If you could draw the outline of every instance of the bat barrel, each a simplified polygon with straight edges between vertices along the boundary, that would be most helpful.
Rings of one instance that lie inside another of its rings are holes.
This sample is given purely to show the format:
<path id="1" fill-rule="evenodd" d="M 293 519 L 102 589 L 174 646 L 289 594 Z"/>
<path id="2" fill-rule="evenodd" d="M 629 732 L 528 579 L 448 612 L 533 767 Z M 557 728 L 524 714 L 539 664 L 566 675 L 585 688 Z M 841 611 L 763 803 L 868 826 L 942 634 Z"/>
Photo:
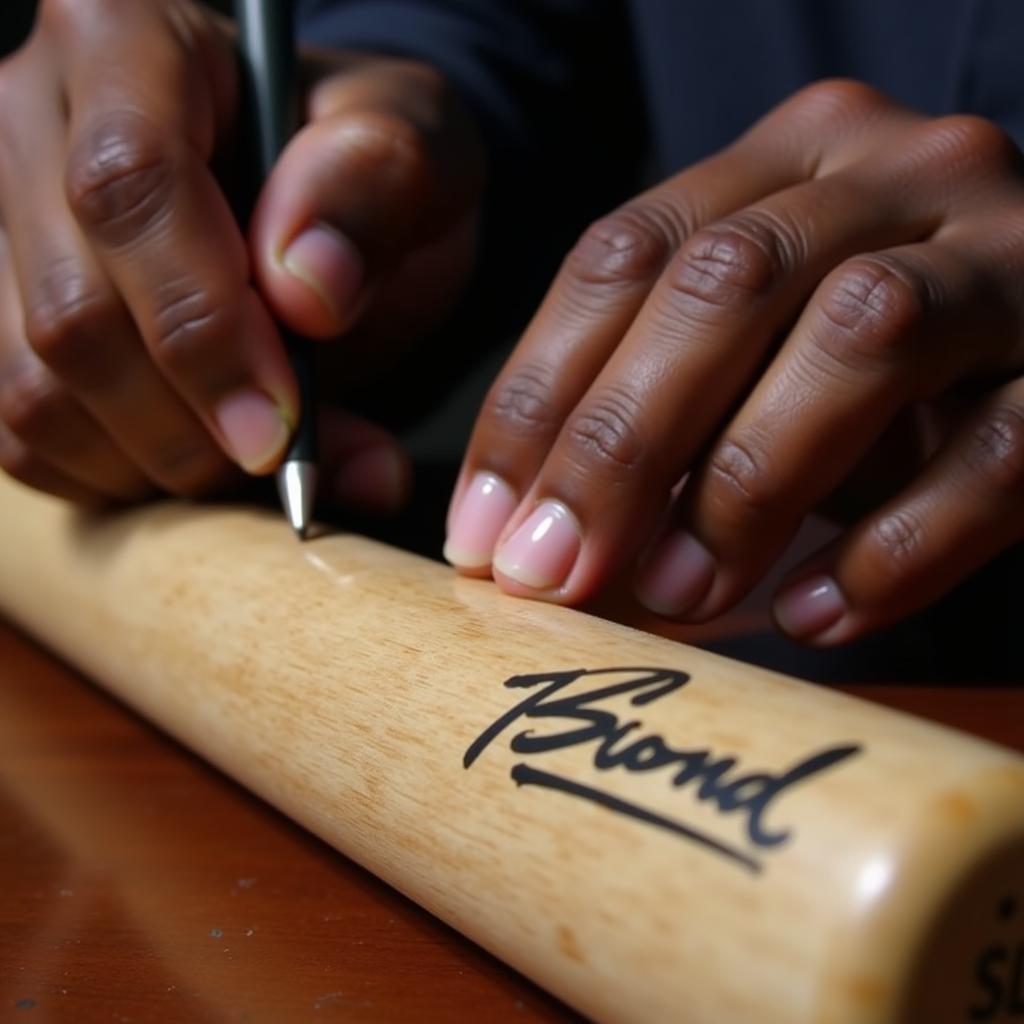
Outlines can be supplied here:
<path id="1" fill-rule="evenodd" d="M 932 1024 L 1012 1020 L 1024 1003 L 1024 759 L 995 745 L 842 695 L 560 608 L 507 599 L 487 582 L 459 578 L 445 567 L 353 535 L 329 535 L 298 546 L 278 517 L 246 509 L 158 505 L 107 518 L 89 518 L 9 483 L 0 483 L 0 608 L 114 693 L 293 818 L 586 1014 L 600 1021 L 682 1021 L 688 1024 Z"/>

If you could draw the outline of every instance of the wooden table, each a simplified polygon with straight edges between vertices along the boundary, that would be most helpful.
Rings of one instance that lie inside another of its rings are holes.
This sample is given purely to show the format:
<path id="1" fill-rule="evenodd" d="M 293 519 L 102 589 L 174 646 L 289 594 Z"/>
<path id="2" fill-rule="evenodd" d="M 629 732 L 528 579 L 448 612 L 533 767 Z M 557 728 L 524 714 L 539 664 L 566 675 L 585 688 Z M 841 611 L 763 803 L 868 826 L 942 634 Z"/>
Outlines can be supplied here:
<path id="1" fill-rule="evenodd" d="M 216 772 L 10 628 L 0 625 L 0 1021 L 51 1022 L 219 1022 L 450 1021 L 525 1022 L 578 1020 L 572 1012 Z M 949 723 L 1024 750 L 1024 688 L 856 686 L 846 690 Z"/>

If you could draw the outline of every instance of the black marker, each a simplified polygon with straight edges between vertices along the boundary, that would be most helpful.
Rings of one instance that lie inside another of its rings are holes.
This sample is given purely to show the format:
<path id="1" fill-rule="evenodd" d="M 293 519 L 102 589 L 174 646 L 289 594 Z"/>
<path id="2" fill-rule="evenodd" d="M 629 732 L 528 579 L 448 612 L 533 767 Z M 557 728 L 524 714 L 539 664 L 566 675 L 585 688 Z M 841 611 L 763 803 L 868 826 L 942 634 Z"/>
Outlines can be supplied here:
<path id="1" fill-rule="evenodd" d="M 234 4 L 253 139 L 257 142 L 260 180 L 265 181 L 298 123 L 298 98 L 294 68 L 294 41 L 290 2 L 286 0 L 235 0 Z M 304 539 L 312 517 L 317 473 L 316 409 L 309 342 L 284 332 L 299 388 L 299 420 L 284 460 L 277 474 L 278 488 L 287 517 L 298 536 Z"/>

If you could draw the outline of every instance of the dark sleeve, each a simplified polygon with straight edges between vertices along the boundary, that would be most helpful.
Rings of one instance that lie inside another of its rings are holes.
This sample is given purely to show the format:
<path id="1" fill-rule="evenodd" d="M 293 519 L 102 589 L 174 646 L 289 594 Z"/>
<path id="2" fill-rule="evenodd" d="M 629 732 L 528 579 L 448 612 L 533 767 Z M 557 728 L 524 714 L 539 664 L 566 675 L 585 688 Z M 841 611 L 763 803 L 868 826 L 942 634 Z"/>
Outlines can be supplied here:
<path id="1" fill-rule="evenodd" d="M 5 0 L 3 13 L 0 17 L 0 57 L 16 49 L 26 38 L 33 22 L 36 4 L 34 0 Z"/>
<path id="2" fill-rule="evenodd" d="M 297 16 L 300 39 L 317 45 L 367 50 L 422 59 L 443 71 L 476 115 L 489 155 L 484 244 L 489 280 L 505 277 L 504 307 L 533 305 L 562 255 L 584 225 L 629 195 L 642 156 L 645 134 L 624 3 L 619 0 L 297 0 Z"/>
<path id="3" fill-rule="evenodd" d="M 404 55 L 423 59 L 444 71 L 478 113 L 490 140 L 504 151 L 530 148 L 572 129 L 564 117 L 588 120 L 588 111 L 577 109 L 584 90 L 625 74 L 631 76 L 625 57 L 621 5 L 613 0 L 297 0 L 297 13 L 300 38 L 312 43 Z"/>

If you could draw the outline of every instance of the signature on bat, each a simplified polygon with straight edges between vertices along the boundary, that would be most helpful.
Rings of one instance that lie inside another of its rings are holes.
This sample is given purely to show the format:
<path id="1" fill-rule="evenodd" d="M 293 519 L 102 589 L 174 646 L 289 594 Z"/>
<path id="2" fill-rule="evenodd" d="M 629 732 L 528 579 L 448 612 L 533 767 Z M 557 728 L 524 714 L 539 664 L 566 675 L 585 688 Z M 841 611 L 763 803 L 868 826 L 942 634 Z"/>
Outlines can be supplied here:
<path id="1" fill-rule="evenodd" d="M 779 847 L 792 837 L 792 830 L 771 826 L 768 812 L 787 790 L 856 755 L 862 748 L 856 744 L 834 746 L 812 754 L 780 772 L 749 771 L 737 756 L 703 747 L 675 748 L 663 736 L 645 730 L 640 719 L 623 720 L 600 704 L 628 694 L 631 706 L 641 708 L 681 690 L 691 678 L 687 672 L 663 668 L 635 667 L 566 671 L 512 676 L 504 687 L 534 691 L 483 731 L 467 749 L 462 762 L 467 770 L 499 735 L 518 722 L 551 722 L 550 729 L 525 728 L 513 735 L 508 745 L 514 753 L 526 756 L 590 744 L 593 766 L 601 772 L 617 769 L 638 774 L 666 769 L 666 784 L 675 789 L 689 787 L 697 801 L 713 808 L 722 815 L 742 815 L 750 849 L 730 844 L 698 828 L 595 787 L 521 761 L 511 768 L 511 778 L 520 786 L 543 787 L 592 802 L 698 844 L 755 873 L 763 868 L 757 852 Z M 580 679 L 593 680 L 597 685 L 582 692 L 563 692 Z"/>

